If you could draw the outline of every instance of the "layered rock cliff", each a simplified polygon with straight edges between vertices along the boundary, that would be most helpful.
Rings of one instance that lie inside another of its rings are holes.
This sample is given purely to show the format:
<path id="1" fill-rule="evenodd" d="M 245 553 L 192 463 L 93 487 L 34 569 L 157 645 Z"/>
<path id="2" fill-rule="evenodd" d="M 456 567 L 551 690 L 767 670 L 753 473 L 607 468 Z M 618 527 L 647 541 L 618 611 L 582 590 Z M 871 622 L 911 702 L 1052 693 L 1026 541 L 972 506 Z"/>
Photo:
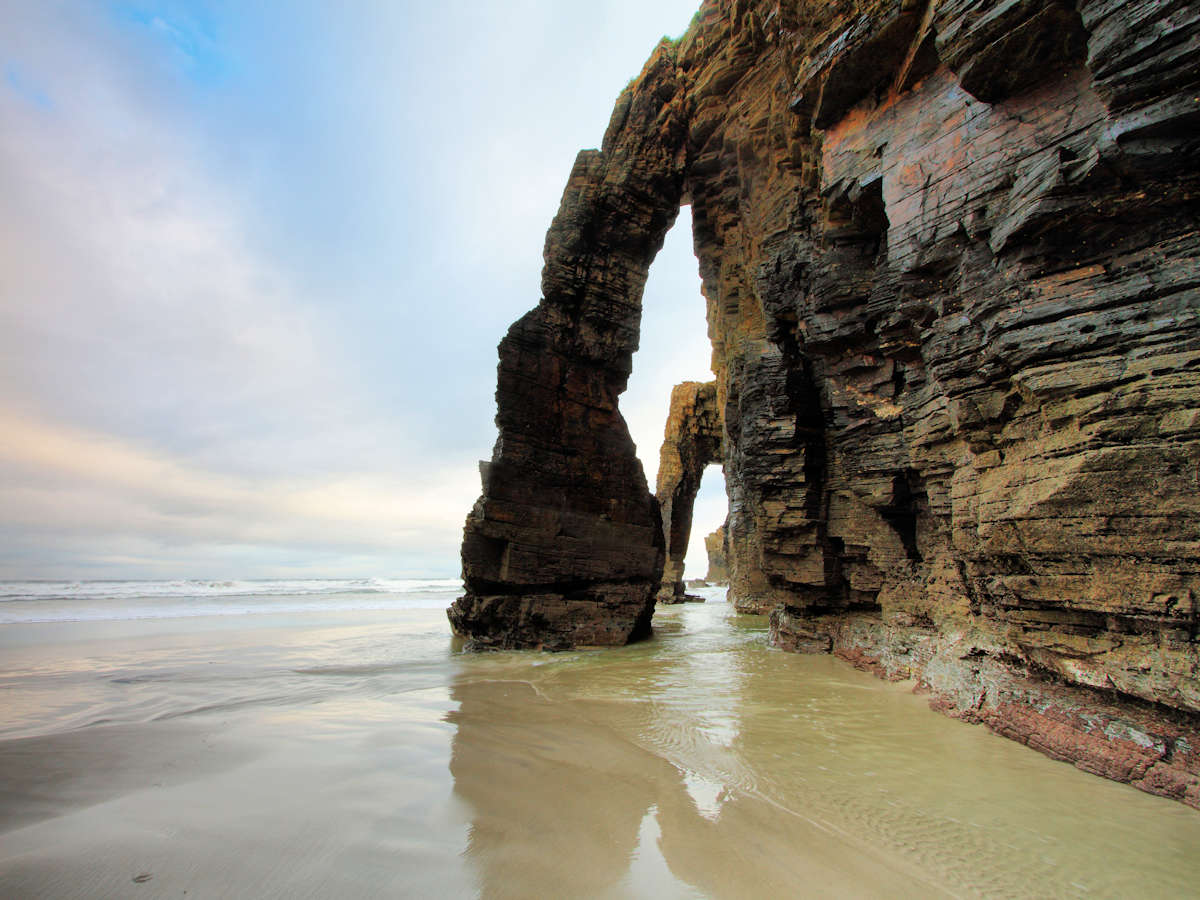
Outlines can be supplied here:
<path id="1" fill-rule="evenodd" d="M 644 274 L 681 202 L 690 202 L 709 324 L 727 485 L 730 594 L 741 611 L 771 613 L 771 639 L 787 649 L 836 653 L 887 678 L 914 678 L 938 706 L 1084 768 L 1200 806 L 1200 327 L 1200 9 L 1190 0 L 838 0 L 709 0 L 679 42 L 664 41 L 619 99 L 601 150 L 581 153 L 548 236 L 542 300 L 501 343 L 497 419 L 501 434 L 463 542 L 466 594 L 450 611 L 456 629 L 483 643 L 517 646 L 620 642 L 647 633 L 665 547 L 659 519 L 616 406 L 633 358 Z"/>

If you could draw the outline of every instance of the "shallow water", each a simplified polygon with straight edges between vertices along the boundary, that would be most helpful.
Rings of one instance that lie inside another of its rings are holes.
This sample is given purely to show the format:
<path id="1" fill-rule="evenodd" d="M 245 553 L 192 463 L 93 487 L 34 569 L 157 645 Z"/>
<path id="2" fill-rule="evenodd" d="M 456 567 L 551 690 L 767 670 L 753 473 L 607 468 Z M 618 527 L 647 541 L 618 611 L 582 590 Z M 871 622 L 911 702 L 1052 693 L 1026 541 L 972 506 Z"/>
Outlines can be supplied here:
<path id="1" fill-rule="evenodd" d="M 713 602 L 659 609 L 654 640 L 623 649 L 553 653 L 456 654 L 440 609 L 335 610 L 164 620 L 0 625 L 0 896 L 378 896 L 1062 896 L 1192 896 L 1200 879 L 1200 814 L 1177 804 L 1093 777 L 976 728 L 935 714 L 905 686 L 886 684 L 829 657 L 801 657 L 765 647 L 765 622 Z"/>

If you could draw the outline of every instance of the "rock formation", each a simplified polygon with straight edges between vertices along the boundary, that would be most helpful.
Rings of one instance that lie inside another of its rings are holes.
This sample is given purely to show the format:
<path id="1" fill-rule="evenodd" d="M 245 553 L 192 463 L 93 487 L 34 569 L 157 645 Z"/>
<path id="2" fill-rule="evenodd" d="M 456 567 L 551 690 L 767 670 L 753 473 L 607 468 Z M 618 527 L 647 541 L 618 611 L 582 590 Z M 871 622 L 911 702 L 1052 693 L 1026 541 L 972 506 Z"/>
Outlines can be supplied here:
<path id="1" fill-rule="evenodd" d="M 728 584 L 729 574 L 726 561 L 727 556 L 726 533 L 724 525 L 705 537 L 705 544 L 708 562 L 708 569 L 704 580 L 710 584 Z"/>
<path id="2" fill-rule="evenodd" d="M 661 584 L 657 596 L 658 602 L 667 603 L 683 602 L 685 595 L 683 579 L 685 559 L 690 537 L 694 502 L 705 469 L 712 463 L 720 463 L 723 457 L 722 424 L 715 383 L 683 382 L 673 389 L 660 457 L 655 496 L 660 508 L 666 553 Z"/>
<path id="3" fill-rule="evenodd" d="M 915 678 L 937 706 L 1097 773 L 1200 806 L 1200 327 L 1200 8 L 1191 0 L 708 0 L 679 42 L 664 41 L 619 100 L 601 150 L 581 153 L 547 240 L 542 302 L 501 343 L 498 398 L 500 438 L 463 542 L 467 593 L 450 612 L 456 628 L 487 644 L 526 645 L 618 641 L 647 632 L 663 543 L 616 401 L 629 371 L 644 273 L 680 202 L 691 202 L 723 428 L 731 595 L 740 610 L 772 613 L 772 640 L 790 649 L 836 653 L 887 678 Z"/>
<path id="4" fill-rule="evenodd" d="M 541 303 L 512 326 L 499 347 L 497 400 L 499 433 L 491 463 L 483 466 L 483 493 L 466 521 L 462 554 L 466 592 L 448 611 L 453 628 L 478 646 L 559 648 L 582 644 L 619 644 L 648 634 L 663 561 L 661 521 L 616 399 L 625 388 L 638 344 L 641 297 L 648 269 L 678 211 L 683 190 L 683 139 L 686 133 L 685 95 L 672 54 L 664 48 L 654 54 L 639 81 L 622 92 L 600 150 L 580 152 L 546 239 Z"/>

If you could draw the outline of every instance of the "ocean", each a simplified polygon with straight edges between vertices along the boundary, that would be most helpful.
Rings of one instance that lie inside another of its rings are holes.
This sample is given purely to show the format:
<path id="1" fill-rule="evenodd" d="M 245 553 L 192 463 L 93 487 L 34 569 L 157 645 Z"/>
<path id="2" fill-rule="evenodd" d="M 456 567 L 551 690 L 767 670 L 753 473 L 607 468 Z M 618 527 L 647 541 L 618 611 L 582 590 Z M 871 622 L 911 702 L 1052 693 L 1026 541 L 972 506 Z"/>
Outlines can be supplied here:
<path id="1" fill-rule="evenodd" d="M 463 587 L 460 578 L 391 579 L 367 578 L 361 579 L 172 580 L 150 581 L 0 581 L 0 625 L 54 622 L 166 619 L 200 616 L 255 615 L 342 610 L 384 610 L 445 608 Z"/>
<path id="2" fill-rule="evenodd" d="M 456 579 L 4 583 L 0 594 L 0 897 L 774 897 L 1186 897 L 1200 880 L 1200 815 L 1185 806 L 1097 778 L 970 725 L 933 713 L 909 685 L 885 683 L 828 656 L 798 656 L 768 648 L 764 618 L 737 615 L 718 588 L 700 589 L 708 602 L 658 609 L 653 639 L 628 647 L 555 653 L 463 653 L 443 614 L 460 587 Z"/>

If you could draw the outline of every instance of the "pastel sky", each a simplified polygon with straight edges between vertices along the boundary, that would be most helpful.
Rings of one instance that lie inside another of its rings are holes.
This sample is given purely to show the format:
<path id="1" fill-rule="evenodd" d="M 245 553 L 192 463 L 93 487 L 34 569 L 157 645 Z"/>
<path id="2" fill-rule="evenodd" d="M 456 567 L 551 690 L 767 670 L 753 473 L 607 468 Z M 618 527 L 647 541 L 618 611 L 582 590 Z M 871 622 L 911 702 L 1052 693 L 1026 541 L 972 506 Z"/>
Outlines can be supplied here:
<path id="1" fill-rule="evenodd" d="M 614 100 L 662 35 L 682 34 L 699 0 L 443 0 L 438 3 L 295 0 L 0 0 L 0 578 L 209 578 L 457 575 L 462 522 L 479 491 L 477 461 L 491 456 L 497 343 L 510 323 L 538 302 L 543 241 L 577 150 L 598 145 Z M 711 378 L 703 306 L 686 209 L 652 269 L 634 375 L 621 403 L 652 485 L 670 389 L 678 380 Z M 698 501 L 695 543 L 725 517 L 720 471 L 711 468 Z M 703 574 L 700 548 L 689 553 L 689 575 Z"/>

